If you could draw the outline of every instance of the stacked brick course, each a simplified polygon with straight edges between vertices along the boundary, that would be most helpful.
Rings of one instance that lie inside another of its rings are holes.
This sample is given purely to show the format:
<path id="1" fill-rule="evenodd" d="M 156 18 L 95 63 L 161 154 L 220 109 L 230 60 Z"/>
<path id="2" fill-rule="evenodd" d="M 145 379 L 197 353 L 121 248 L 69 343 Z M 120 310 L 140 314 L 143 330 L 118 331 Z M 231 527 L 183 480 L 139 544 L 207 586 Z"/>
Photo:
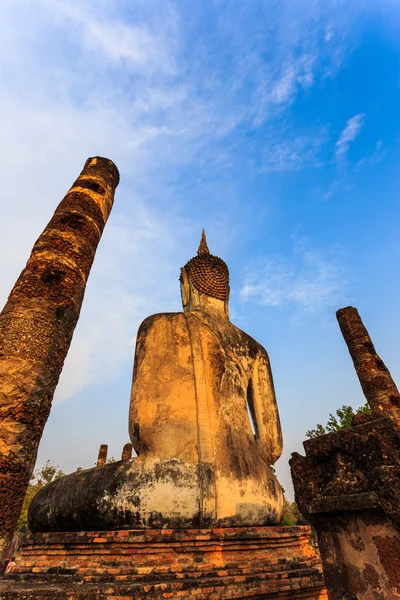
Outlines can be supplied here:
<path id="1" fill-rule="evenodd" d="M 327 595 L 324 586 L 319 558 L 310 543 L 310 531 L 308 527 L 254 527 L 250 528 L 163 530 L 34 534 L 26 541 L 17 571 L 0 583 L 0 600 L 31 600 L 63 598 L 67 600 L 99 599 L 120 600 L 192 597 L 201 600 L 217 600 L 249 597 L 282 599 L 327 600 Z"/>

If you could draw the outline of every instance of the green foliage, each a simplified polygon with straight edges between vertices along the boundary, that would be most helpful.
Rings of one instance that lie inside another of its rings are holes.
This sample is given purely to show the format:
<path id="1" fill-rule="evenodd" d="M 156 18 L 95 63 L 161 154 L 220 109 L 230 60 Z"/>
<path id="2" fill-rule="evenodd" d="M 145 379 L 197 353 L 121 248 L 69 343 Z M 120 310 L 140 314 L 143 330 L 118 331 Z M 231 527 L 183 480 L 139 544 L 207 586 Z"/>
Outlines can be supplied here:
<path id="1" fill-rule="evenodd" d="M 42 487 L 47 484 L 60 478 L 66 476 L 62 469 L 58 466 L 55 465 L 48 459 L 43 467 L 35 471 L 31 480 L 33 483 L 38 485 Z"/>
<path id="2" fill-rule="evenodd" d="M 295 501 L 291 503 L 285 498 L 285 509 L 283 517 L 280 525 L 285 526 L 309 525 L 308 521 L 302 516 Z"/>
<path id="3" fill-rule="evenodd" d="M 60 467 L 52 464 L 49 459 L 44 466 L 34 472 L 31 478 L 25 497 L 22 509 L 17 526 L 17 531 L 20 533 L 26 533 L 28 530 L 28 509 L 36 493 L 45 485 L 64 476 L 65 474 Z"/>
<path id="4" fill-rule="evenodd" d="M 285 509 L 283 517 L 280 523 L 281 526 L 299 526 L 308 525 L 311 530 L 310 542 L 315 548 L 318 552 L 317 535 L 316 531 L 310 522 L 307 521 L 300 512 L 296 502 L 290 503 L 285 497 Z"/>
<path id="5" fill-rule="evenodd" d="M 355 413 L 351 406 L 344 405 L 336 411 L 336 416 L 330 414 L 328 421 L 325 427 L 320 424 L 317 424 L 316 428 L 306 432 L 306 437 L 310 438 L 315 438 L 322 435 L 351 427 L 353 415 L 360 414 L 371 411 L 367 402 L 366 404 L 355 410 Z"/>

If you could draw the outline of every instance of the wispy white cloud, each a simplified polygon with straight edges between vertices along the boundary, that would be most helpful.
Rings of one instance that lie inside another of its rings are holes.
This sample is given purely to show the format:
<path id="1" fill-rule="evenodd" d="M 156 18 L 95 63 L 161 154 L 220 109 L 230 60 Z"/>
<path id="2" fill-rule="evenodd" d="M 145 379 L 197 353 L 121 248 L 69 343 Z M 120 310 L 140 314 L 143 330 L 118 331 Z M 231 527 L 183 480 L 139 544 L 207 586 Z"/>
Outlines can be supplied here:
<path id="1" fill-rule="evenodd" d="M 321 155 L 322 150 L 327 138 L 327 133 L 322 127 L 312 135 L 298 135 L 291 139 L 286 139 L 282 140 L 278 139 L 272 140 L 267 144 L 262 157 L 260 170 L 266 172 L 277 172 L 296 171 L 304 168 L 317 167 L 322 166 L 323 162 Z"/>
<path id="2" fill-rule="evenodd" d="M 186 238 L 189 232 L 196 233 L 183 217 L 171 213 L 163 218 L 157 213 L 153 214 L 138 200 L 135 207 L 135 220 L 117 214 L 111 217 L 99 247 L 87 290 L 81 319 L 78 324 L 70 354 L 61 376 L 55 399 L 60 402 L 91 386 L 98 386 L 117 377 L 126 361 L 132 361 L 137 329 L 145 316 L 168 309 L 179 310 L 179 287 L 178 278 L 180 257 L 174 244 L 179 240 L 194 253 Z M 174 230 L 177 225 L 180 231 Z"/>
<path id="3" fill-rule="evenodd" d="M 274 103 L 279 104 L 286 103 L 294 98 L 296 90 L 297 82 L 296 69 L 292 66 L 276 81 L 271 92 L 271 99 Z"/>
<path id="4" fill-rule="evenodd" d="M 273 85 L 270 97 L 272 102 L 278 104 L 286 104 L 291 102 L 295 99 L 297 92 L 300 88 L 310 88 L 314 83 L 314 73 L 313 71 L 317 64 L 318 60 L 318 53 L 316 49 L 310 54 L 306 50 L 298 57 L 292 59 L 289 65 L 284 69 L 282 74 Z"/>
<path id="5" fill-rule="evenodd" d="M 361 131 L 364 124 L 364 120 L 365 114 L 361 113 L 349 119 L 345 127 L 342 131 L 336 143 L 336 149 L 335 153 L 336 159 L 343 157 L 349 150 L 352 142 L 357 138 Z"/>
<path id="6" fill-rule="evenodd" d="M 355 183 L 354 173 L 367 165 L 373 165 L 380 161 L 382 154 L 382 140 L 379 140 L 376 144 L 375 150 L 371 156 L 365 156 L 356 162 L 351 164 L 347 155 L 352 144 L 360 134 L 364 125 L 365 113 L 359 113 L 347 121 L 346 125 L 340 134 L 335 146 L 334 162 L 335 168 L 335 176 L 324 196 L 327 200 L 339 191 L 349 191 L 354 187 Z"/>
<path id="7" fill-rule="evenodd" d="M 367 166 L 371 166 L 375 165 L 382 160 L 385 154 L 384 144 L 382 138 L 376 142 L 374 152 L 368 156 L 368 155 L 359 160 L 356 166 L 356 170 L 360 170 Z"/>
<path id="8" fill-rule="evenodd" d="M 323 308 L 334 304 L 339 294 L 343 293 L 346 282 L 337 261 L 323 252 L 311 247 L 307 239 L 303 238 L 295 241 L 293 254 L 289 259 L 277 256 L 267 257 L 259 261 L 256 267 L 251 270 L 242 287 L 240 295 L 243 300 L 255 302 L 267 306 L 277 306 L 281 307 L 290 306 L 296 311 L 309 312 L 315 312 Z"/>
<path id="9" fill-rule="evenodd" d="M 149 71 L 153 68 L 159 73 L 161 69 L 171 72 L 175 71 L 175 63 L 172 50 L 174 44 L 168 41 L 168 36 L 176 37 L 174 13 L 170 4 L 166 3 L 163 8 L 163 20 L 158 22 L 155 18 L 148 24 L 125 23 L 120 16 L 113 11 L 110 4 L 103 2 L 94 2 L 90 0 L 84 3 L 75 3 L 68 0 L 33 0 L 33 2 L 50 11 L 57 22 L 70 20 L 72 27 L 81 27 L 82 45 L 90 51 L 101 52 L 101 58 L 114 62 L 128 61 L 130 68 Z"/>
<path id="10" fill-rule="evenodd" d="M 7 144 L 0 144 L 0 165 L 2 181 L 0 254 L 9 258 L 0 264 L 0 304 L 5 301 L 19 271 L 23 268 L 33 243 L 88 156 L 104 155 L 116 161 L 122 176 L 113 212 L 102 239 L 88 285 L 82 312 L 57 393 L 58 400 L 66 400 L 79 391 L 115 378 L 126 361 L 132 361 L 132 343 L 139 321 L 151 312 L 179 309 L 179 289 L 176 270 L 189 257 L 201 226 L 194 211 L 184 215 L 191 198 L 176 200 L 175 179 L 179 170 L 195 165 L 195 177 L 216 177 L 235 162 L 234 152 L 230 152 L 230 136 L 241 130 L 255 131 L 268 123 L 277 123 L 301 90 L 316 84 L 322 64 L 330 63 L 319 47 L 325 36 L 324 14 L 318 7 L 313 12 L 278 3 L 258 18 L 253 7 L 235 2 L 221 3 L 219 17 L 210 21 L 213 31 L 199 30 L 196 14 L 203 3 L 194 4 L 188 14 L 177 2 L 152 3 L 147 1 L 111 3 L 106 0 L 89 0 L 79 3 L 69 0 L 19 0 L 0 4 L 0 75 L 5 82 L 0 99 L 0 127 Z M 267 267 L 281 282 L 280 302 L 289 294 L 291 301 L 307 307 L 309 298 L 323 298 L 323 287 L 329 285 L 329 274 L 318 262 L 318 256 L 304 258 L 304 279 L 297 279 L 289 264 L 279 271 L 276 261 Z M 271 170 L 300 169 L 318 159 L 318 136 L 297 136 L 290 144 L 284 136 L 269 140 L 261 166 Z M 235 237 L 227 210 L 221 209 L 212 216 L 221 231 L 230 231 L 219 243 L 228 245 Z M 256 277 L 242 297 L 273 299 L 272 293 Z M 208 195 L 216 194 L 211 184 Z"/>
<path id="11" fill-rule="evenodd" d="M 168 309 L 179 309 L 178 271 L 183 247 L 194 253 L 191 242 L 201 227 L 196 221 L 190 223 L 175 206 L 165 179 L 165 170 L 186 153 L 177 143 L 175 153 L 168 154 L 169 141 L 180 134 L 179 110 L 186 97 L 181 85 L 170 81 L 172 69 L 165 75 L 165 63 L 175 52 L 172 42 L 162 50 L 165 39 L 144 26 L 138 43 L 143 43 L 143 54 L 117 44 L 121 32 L 118 23 L 109 24 L 101 12 L 95 18 L 89 11 L 90 3 L 80 6 L 69 2 L 51 3 L 41 1 L 35 6 L 43 11 L 31 25 L 22 18 L 14 31 L 15 70 L 0 101 L 0 125 L 6 144 L 0 145 L 0 156 L 3 184 L 1 200 L 2 223 L 8 223 L 0 238 L 0 254 L 9 258 L 1 264 L 0 303 L 4 302 L 37 237 L 48 221 L 54 209 L 78 174 L 88 156 L 99 154 L 113 159 L 121 170 L 122 180 L 117 192 L 114 208 L 100 244 L 88 284 L 81 315 L 56 393 L 56 401 L 66 400 L 80 391 L 116 379 L 125 363 L 133 358 L 132 343 L 141 320 L 150 313 Z M 55 67 L 51 57 L 44 57 L 41 66 L 36 60 L 41 49 L 31 45 L 30 26 L 45 38 L 50 30 L 49 23 L 60 37 L 72 38 L 69 50 L 76 53 L 76 62 L 69 62 L 63 53 L 61 62 Z M 106 70 L 127 57 L 131 66 L 122 68 L 130 77 L 139 71 L 140 93 L 122 95 L 121 80 Z M 23 76 L 28 86 L 28 74 L 22 63 L 31 60 L 29 76 L 29 103 L 18 89 Z M 99 48 L 87 38 L 94 32 L 107 41 L 107 52 L 99 54 Z M 137 40 L 137 29 L 121 25 L 128 39 Z M 149 57 L 160 76 L 154 81 L 148 68 Z M 8 57 L 0 61 L 0 69 L 8 68 Z M 151 173 L 158 169 L 160 181 L 154 182 Z M 168 203 L 168 210 L 159 206 L 159 201 Z M 167 110 L 172 113 L 167 119 L 162 116 Z M 170 26 L 165 18 L 164 34 Z"/>

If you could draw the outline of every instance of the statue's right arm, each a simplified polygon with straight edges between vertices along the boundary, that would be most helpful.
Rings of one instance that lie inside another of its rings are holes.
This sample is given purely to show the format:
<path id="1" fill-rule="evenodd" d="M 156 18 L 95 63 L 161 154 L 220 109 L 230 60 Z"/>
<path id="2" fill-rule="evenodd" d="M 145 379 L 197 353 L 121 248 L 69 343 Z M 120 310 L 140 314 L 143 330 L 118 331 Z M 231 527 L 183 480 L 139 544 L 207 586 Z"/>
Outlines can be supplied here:
<path id="1" fill-rule="evenodd" d="M 269 465 L 273 465 L 281 455 L 283 447 L 282 436 L 279 414 L 276 399 L 271 369 L 268 354 L 263 348 L 255 362 L 249 390 L 249 397 L 248 399 L 252 415 L 255 421 L 257 442 L 262 446 L 263 452 Z"/>

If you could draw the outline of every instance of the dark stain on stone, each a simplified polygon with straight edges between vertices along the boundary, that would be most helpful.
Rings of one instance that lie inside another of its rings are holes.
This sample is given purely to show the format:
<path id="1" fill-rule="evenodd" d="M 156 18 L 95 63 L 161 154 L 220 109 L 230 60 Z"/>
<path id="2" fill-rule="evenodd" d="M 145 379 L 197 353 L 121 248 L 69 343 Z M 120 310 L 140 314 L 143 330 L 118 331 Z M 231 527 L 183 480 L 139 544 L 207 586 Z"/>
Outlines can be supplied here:
<path id="1" fill-rule="evenodd" d="M 79 206 L 79 211 L 94 220 L 101 233 L 104 227 L 104 217 L 102 211 L 98 205 L 88 193 L 77 191 L 72 189 L 65 197 L 57 210 L 56 209 L 55 216 L 56 216 L 71 212 L 76 212 L 76 207 Z"/>
<path id="2" fill-rule="evenodd" d="M 356 550 L 360 552 L 364 551 L 365 549 L 365 544 L 362 539 L 361 537 L 357 537 L 357 539 L 351 538 L 349 540 L 352 547 Z"/>
<path id="3" fill-rule="evenodd" d="M 80 179 L 78 183 L 79 187 L 89 189 L 93 191 L 102 195 L 104 195 L 106 192 L 103 186 L 102 186 L 98 183 L 90 179 Z"/>
<path id="4" fill-rule="evenodd" d="M 45 284 L 50 285 L 55 285 L 60 284 L 62 280 L 65 276 L 65 271 L 60 269 L 54 268 L 49 268 L 42 273 L 41 278 L 41 279 Z"/>
<path id="5" fill-rule="evenodd" d="M 365 566 L 365 567 L 363 571 L 363 576 L 368 586 L 374 589 L 375 590 L 380 591 L 381 589 L 380 580 L 377 572 L 375 568 L 369 563 Z"/>
<path id="6" fill-rule="evenodd" d="M 378 550 L 379 557 L 390 583 L 397 592 L 400 593 L 400 537 L 391 537 L 375 536 L 373 540 Z"/>

